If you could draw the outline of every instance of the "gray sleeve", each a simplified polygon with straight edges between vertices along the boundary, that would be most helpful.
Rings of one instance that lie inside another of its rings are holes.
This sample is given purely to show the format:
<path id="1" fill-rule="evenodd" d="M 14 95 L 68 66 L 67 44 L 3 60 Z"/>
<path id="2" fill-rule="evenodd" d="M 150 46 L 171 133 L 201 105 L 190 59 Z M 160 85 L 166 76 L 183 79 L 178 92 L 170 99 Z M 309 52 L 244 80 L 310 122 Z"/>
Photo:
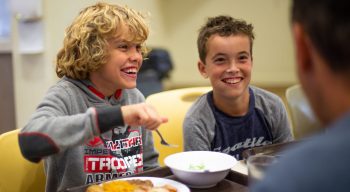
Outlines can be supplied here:
<path id="1" fill-rule="evenodd" d="M 184 151 L 210 151 L 211 147 L 210 137 L 208 132 L 206 128 L 204 127 L 206 126 L 204 123 L 197 119 L 189 117 L 186 117 L 184 121 L 183 128 L 184 147 Z"/>
<path id="2" fill-rule="evenodd" d="M 211 109 L 207 101 L 207 95 L 209 94 L 204 94 L 192 105 L 186 114 L 183 125 L 184 150 L 185 151 L 193 151 L 197 150 L 202 151 L 211 151 L 211 143 L 215 135 L 215 119 Z"/>
<path id="3" fill-rule="evenodd" d="M 142 132 L 143 148 L 143 154 L 144 170 L 146 170 L 154 168 L 159 167 L 158 160 L 159 155 L 157 151 L 155 150 L 153 140 L 152 132 L 144 128 L 142 128 Z"/>
<path id="4" fill-rule="evenodd" d="M 272 126 L 273 142 L 276 143 L 291 141 L 293 140 L 293 136 L 292 135 L 289 121 L 286 109 L 281 99 L 278 97 L 275 102 L 274 109 L 275 109 L 274 114 L 276 115 L 271 116 L 272 122 L 271 120 Z"/>
<path id="5" fill-rule="evenodd" d="M 261 110 L 263 114 L 268 121 L 271 126 L 271 131 L 273 139 L 273 143 L 279 143 L 293 140 L 293 138 L 287 113 L 286 109 L 282 100 L 280 97 L 273 93 L 257 87 L 251 86 L 254 92 L 255 97 L 256 107 Z"/>

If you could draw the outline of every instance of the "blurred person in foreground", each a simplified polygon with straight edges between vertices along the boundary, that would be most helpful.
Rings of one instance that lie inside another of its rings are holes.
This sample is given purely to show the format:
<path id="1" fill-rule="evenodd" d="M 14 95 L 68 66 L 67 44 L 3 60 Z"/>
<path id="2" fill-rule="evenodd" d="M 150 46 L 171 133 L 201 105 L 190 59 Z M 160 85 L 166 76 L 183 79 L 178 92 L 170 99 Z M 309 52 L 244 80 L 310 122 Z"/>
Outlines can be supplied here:
<path id="1" fill-rule="evenodd" d="M 270 92 L 254 86 L 250 85 L 251 76 L 251 72 L 253 65 L 253 57 L 252 53 L 254 37 L 253 29 L 253 25 L 243 20 L 233 18 L 230 16 L 217 16 L 208 19 L 206 23 L 200 28 L 197 43 L 199 56 L 198 69 L 202 76 L 209 79 L 213 90 L 201 96 L 191 107 L 187 113 L 185 118 L 183 127 L 184 131 L 184 147 L 186 151 L 215 151 L 225 153 L 235 157 L 238 161 L 242 159 L 242 151 L 254 147 L 289 141 L 293 140 L 285 107 L 281 99 L 276 95 Z"/>
<path id="2" fill-rule="evenodd" d="M 136 80 L 138 71 L 142 63 L 145 45 L 149 32 L 142 14 L 130 8 L 104 3 L 98 3 L 82 10 L 72 23 L 66 30 L 63 48 L 57 53 L 56 72 L 61 79 L 51 87 L 31 118 L 19 135 L 19 143 L 23 156 L 34 163 L 45 159 L 46 183 L 46 191 L 58 191 L 66 188 L 132 175 L 158 166 L 158 153 L 154 150 L 152 134 L 149 132 L 168 120 L 160 116 L 153 108 L 144 103 L 144 97 L 136 88 Z"/>
<path id="3" fill-rule="evenodd" d="M 348 2 L 344 0 L 294 0 L 292 7 L 292 30 L 295 45 L 298 77 L 305 93 L 309 100 L 312 108 L 317 116 L 325 127 L 326 132 L 313 136 L 299 145 L 294 147 L 285 153 L 277 164 L 267 171 L 263 180 L 252 187 L 252 192 L 310 192 L 349 191 L 350 171 L 350 144 L 349 140 L 350 136 L 350 26 L 350 15 Z"/>

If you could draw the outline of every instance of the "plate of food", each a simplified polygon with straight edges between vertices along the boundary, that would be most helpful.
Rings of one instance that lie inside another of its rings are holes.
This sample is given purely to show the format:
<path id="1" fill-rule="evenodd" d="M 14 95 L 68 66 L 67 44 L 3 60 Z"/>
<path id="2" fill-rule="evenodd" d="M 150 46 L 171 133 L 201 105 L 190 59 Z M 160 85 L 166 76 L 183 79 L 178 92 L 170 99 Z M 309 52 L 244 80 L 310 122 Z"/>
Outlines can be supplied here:
<path id="1" fill-rule="evenodd" d="M 189 188 L 185 185 L 179 182 L 172 180 L 163 178 L 153 177 L 131 177 L 127 178 L 123 178 L 109 181 L 102 183 L 98 185 L 92 185 L 87 188 L 86 192 L 117 192 L 121 191 L 126 192 L 190 192 Z"/>

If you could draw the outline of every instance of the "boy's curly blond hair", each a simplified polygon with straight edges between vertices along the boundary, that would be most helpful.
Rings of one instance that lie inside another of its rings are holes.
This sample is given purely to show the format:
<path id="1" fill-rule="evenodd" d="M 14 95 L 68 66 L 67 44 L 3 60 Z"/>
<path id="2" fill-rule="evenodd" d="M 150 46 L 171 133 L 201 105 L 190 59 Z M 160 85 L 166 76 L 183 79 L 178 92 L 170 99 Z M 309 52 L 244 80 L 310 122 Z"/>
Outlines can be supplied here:
<path id="1" fill-rule="evenodd" d="M 142 50 L 143 54 L 146 54 L 146 47 L 143 45 L 149 34 L 149 30 L 144 17 L 141 13 L 127 7 L 122 7 L 117 5 L 113 5 L 105 3 L 96 3 L 98 4 L 86 8 L 80 12 L 71 25 L 66 30 L 63 48 L 57 53 L 56 69 L 56 73 L 59 78 L 66 76 L 75 79 L 87 79 L 90 72 L 95 71 L 105 64 L 106 64 L 109 58 L 109 47 L 108 40 L 115 38 L 123 34 L 127 34 L 128 38 L 128 41 L 142 44 Z"/>

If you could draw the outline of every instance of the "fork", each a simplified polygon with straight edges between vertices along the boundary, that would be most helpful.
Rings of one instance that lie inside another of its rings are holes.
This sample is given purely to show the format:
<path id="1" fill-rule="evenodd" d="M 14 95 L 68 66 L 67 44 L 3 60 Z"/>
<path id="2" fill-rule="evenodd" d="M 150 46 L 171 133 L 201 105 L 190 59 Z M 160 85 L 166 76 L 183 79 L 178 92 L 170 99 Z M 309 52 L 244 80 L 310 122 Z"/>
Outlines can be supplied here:
<path id="1" fill-rule="evenodd" d="M 161 140 L 161 144 L 169 147 L 178 147 L 178 145 L 170 144 L 164 140 L 163 136 L 161 134 L 158 129 L 154 131 L 156 131 L 156 132 L 159 136 Z"/>

